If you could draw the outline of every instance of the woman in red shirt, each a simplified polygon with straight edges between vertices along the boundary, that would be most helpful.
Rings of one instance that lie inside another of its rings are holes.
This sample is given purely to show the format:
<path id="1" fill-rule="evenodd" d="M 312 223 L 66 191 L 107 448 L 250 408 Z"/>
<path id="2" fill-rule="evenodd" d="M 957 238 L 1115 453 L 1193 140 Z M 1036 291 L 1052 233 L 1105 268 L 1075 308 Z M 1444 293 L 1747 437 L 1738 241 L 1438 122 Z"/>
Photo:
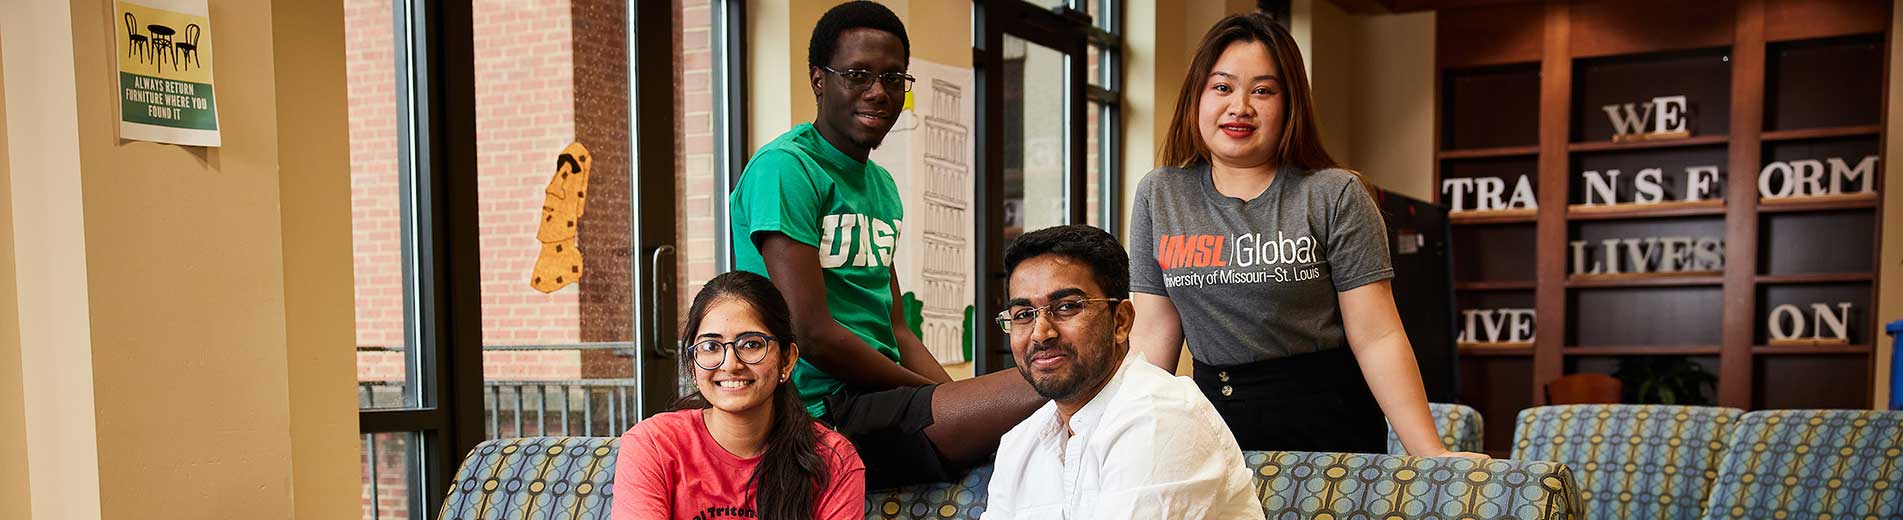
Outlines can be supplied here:
<path id="1" fill-rule="evenodd" d="M 864 465 L 847 439 L 813 420 L 787 380 L 799 356 L 784 298 L 764 276 L 737 270 L 711 279 L 696 297 L 683 333 L 682 371 L 692 374 L 697 391 L 683 399 L 684 409 L 656 415 L 635 425 L 621 437 L 614 486 L 613 520 L 756 518 L 789 519 L 858 519 L 864 516 Z"/>

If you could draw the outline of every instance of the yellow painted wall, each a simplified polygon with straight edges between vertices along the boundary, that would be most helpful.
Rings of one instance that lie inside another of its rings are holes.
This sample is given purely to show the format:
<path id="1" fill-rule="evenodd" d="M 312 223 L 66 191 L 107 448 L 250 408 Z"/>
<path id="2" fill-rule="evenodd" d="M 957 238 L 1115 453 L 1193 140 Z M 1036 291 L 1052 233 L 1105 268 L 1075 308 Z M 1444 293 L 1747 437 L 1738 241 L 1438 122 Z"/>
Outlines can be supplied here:
<path id="1" fill-rule="evenodd" d="M 80 179 L 72 159 L 81 155 L 75 118 L 75 39 L 71 32 L 73 17 L 68 6 L 55 2 L 19 2 L 8 5 L 6 16 L 0 16 L 0 61 L 5 67 L 8 202 L 11 248 L 16 254 L 8 274 L 13 290 L 2 296 L 14 299 L 15 323 L 24 424 L 25 469 L 29 483 L 31 519 L 87 519 L 100 517 L 99 461 L 96 438 L 88 282 Z"/>
<path id="2" fill-rule="evenodd" d="M 816 115 L 816 102 L 810 86 L 807 52 L 813 27 L 826 11 L 839 4 L 841 0 L 748 0 L 748 70 L 749 150 L 755 150 L 796 124 L 812 121 Z M 913 57 L 953 66 L 971 67 L 972 46 L 971 35 L 972 5 L 967 2 L 935 0 L 882 0 L 884 4 L 905 22 Z"/>
<path id="3" fill-rule="evenodd" d="M 8 166 L 9 149 L 6 125 L 0 125 L 0 460 L 27 461 L 27 428 L 19 336 L 18 302 L 14 279 L 15 270 L 11 206 L 11 184 Z M 0 465 L 0 518 L 31 518 L 31 493 L 28 469 L 24 463 Z M 4 44 L 0 42 L 0 122 L 6 121 L 4 57 Z"/>
<path id="4" fill-rule="evenodd" d="M 213 0 L 209 5 L 216 44 L 215 83 L 224 147 L 198 148 L 119 140 L 117 133 L 116 19 L 110 2 L 28 3 L 4 21 L 5 120 L 7 214 L 0 217 L 1 306 L 0 371 L 22 373 L 0 386 L 0 456 L 24 450 L 0 477 L 0 518 L 348 518 L 361 514 L 354 374 L 353 325 L 348 168 L 341 2 Z"/>
<path id="5" fill-rule="evenodd" d="M 1880 256 L 1878 298 L 1878 317 L 1884 323 L 1903 319 L 1903 167 L 1896 162 L 1903 159 L 1903 78 L 1898 78 L 1896 71 L 1903 70 L 1903 54 L 1892 48 L 1889 54 L 1891 76 L 1888 86 L 1888 109 L 1883 171 L 1884 179 L 1879 184 L 1883 198 L 1882 230 L 1884 237 Z M 1873 335 L 1878 345 L 1877 365 L 1875 369 L 1873 406 L 1877 408 L 1888 407 L 1890 368 L 1892 361 L 1891 339 L 1880 331 Z M 1903 0 L 1893 2 L 1891 35 L 1903 34 Z"/>
<path id="6" fill-rule="evenodd" d="M 1435 12 L 1409 14 L 1353 17 L 1355 52 L 1349 118 L 1348 149 L 1336 158 L 1361 172 L 1377 186 L 1422 200 L 1433 200 L 1434 76 Z"/>
<path id="7" fill-rule="evenodd" d="M 344 14 L 339 1 L 273 0 L 271 18 L 276 95 L 279 196 L 285 342 L 288 393 L 292 490 L 296 519 L 354 518 L 361 515 L 361 451 L 357 414 L 356 359 L 353 351 L 339 346 L 355 344 L 350 170 L 344 52 Z"/>

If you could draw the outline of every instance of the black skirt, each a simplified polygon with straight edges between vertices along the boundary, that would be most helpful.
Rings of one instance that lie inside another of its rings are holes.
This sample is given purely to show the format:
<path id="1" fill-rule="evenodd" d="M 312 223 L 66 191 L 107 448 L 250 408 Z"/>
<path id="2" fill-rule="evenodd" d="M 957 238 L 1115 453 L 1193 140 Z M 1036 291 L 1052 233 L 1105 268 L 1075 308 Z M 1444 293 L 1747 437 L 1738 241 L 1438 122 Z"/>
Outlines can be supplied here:
<path id="1" fill-rule="evenodd" d="M 1194 362 L 1193 380 L 1215 407 L 1244 450 L 1385 453 L 1387 449 L 1387 423 L 1350 349 L 1344 346 L 1319 352 L 1237 365 L 1217 366 Z"/>

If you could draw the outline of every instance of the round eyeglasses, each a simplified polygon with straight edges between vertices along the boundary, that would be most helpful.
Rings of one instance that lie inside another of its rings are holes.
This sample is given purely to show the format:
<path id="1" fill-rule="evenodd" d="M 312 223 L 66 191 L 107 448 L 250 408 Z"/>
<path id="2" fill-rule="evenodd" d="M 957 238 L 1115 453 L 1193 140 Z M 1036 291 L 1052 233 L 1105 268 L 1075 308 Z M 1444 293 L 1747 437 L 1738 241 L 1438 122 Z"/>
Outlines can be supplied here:
<path id="1" fill-rule="evenodd" d="M 712 339 L 703 340 L 689 345 L 686 350 L 697 367 L 707 370 L 716 370 L 723 366 L 727 359 L 727 353 L 730 349 L 738 361 L 748 365 L 757 364 L 763 361 L 771 346 L 778 343 L 778 339 L 761 333 L 751 332 L 738 335 L 734 340 L 725 342 Z"/>
<path id="2" fill-rule="evenodd" d="M 1019 331 L 1029 332 L 1037 318 L 1042 314 L 1052 323 L 1065 321 L 1083 312 L 1089 304 L 1104 302 L 1120 302 L 1120 298 L 1092 298 L 1090 299 L 1071 299 L 1054 302 L 1042 307 L 1035 307 L 1023 305 L 1010 308 L 998 314 L 994 319 L 1000 328 L 1008 335 Z"/>

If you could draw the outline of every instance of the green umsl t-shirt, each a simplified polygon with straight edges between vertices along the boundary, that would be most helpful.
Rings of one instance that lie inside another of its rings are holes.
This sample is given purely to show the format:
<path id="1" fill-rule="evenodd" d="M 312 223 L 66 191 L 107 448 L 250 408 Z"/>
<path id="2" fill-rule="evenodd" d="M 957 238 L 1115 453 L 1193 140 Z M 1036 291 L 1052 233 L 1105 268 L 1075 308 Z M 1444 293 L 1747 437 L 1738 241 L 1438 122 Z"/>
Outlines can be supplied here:
<path id="1" fill-rule="evenodd" d="M 891 322 L 891 273 L 903 211 L 898 192 L 889 171 L 869 161 L 857 162 L 830 145 L 809 122 L 796 127 L 759 149 L 745 168 L 730 199 L 732 243 L 737 268 L 768 276 L 758 245 L 768 232 L 776 232 L 818 249 L 829 310 L 836 321 L 893 362 L 900 360 Z M 844 388 L 844 383 L 800 359 L 791 380 L 810 413 L 818 417 L 826 412 L 824 398 Z"/>

